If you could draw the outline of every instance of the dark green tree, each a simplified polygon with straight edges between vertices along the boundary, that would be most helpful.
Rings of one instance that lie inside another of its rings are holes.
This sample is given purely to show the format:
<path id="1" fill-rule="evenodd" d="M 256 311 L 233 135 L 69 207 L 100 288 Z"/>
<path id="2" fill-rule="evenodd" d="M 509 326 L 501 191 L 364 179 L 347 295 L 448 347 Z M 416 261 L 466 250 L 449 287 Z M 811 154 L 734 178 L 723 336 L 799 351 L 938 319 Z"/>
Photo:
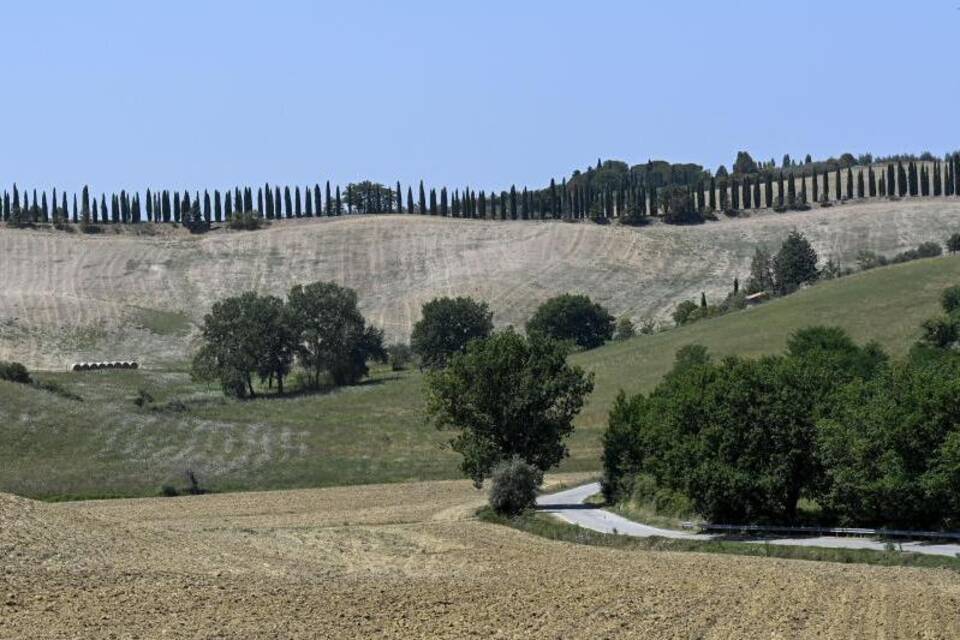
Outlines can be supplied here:
<path id="1" fill-rule="evenodd" d="M 541 334 L 556 340 L 571 341 L 582 349 L 590 349 L 600 346 L 606 341 L 612 339 L 616 320 L 602 305 L 592 302 L 587 295 L 563 294 L 548 300 L 540 305 L 526 325 L 527 334 Z"/>
<path id="2" fill-rule="evenodd" d="M 783 243 L 779 251 L 773 260 L 773 269 L 774 285 L 777 292 L 782 295 L 790 293 L 794 291 L 803 284 L 815 281 L 818 277 L 817 263 L 818 259 L 816 252 L 803 235 L 794 229 Z"/>
<path id="3" fill-rule="evenodd" d="M 478 302 L 468 297 L 443 297 L 434 299 L 422 306 L 422 317 L 414 326 L 411 337 L 411 348 L 419 355 L 422 366 L 436 368 L 445 366 L 451 357 L 455 354 L 464 352 L 471 341 L 489 337 L 493 331 L 492 313 L 484 302 Z"/>
<path id="4" fill-rule="evenodd" d="M 559 464 L 569 454 L 565 441 L 573 431 L 573 421 L 593 387 L 592 376 L 567 363 L 567 348 L 562 344 L 537 335 L 525 338 L 508 329 L 487 339 L 471 342 L 465 353 L 454 356 L 448 367 L 428 372 L 426 380 L 427 412 L 438 429 L 454 430 L 458 433 L 450 442 L 451 448 L 462 456 L 461 470 L 479 486 L 499 462 L 515 456 L 543 472 Z"/>

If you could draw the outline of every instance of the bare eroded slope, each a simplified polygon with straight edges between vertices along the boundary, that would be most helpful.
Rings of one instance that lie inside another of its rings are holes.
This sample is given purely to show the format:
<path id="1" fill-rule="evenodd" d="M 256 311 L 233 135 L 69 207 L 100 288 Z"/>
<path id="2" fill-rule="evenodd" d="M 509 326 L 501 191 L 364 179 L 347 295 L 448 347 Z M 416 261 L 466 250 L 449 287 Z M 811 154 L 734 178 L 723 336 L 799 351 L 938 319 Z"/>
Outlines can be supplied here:
<path id="1" fill-rule="evenodd" d="M 33 367 L 60 369 L 72 360 L 138 358 L 150 365 L 181 359 L 190 352 L 189 337 L 213 301 L 249 287 L 282 295 L 295 283 L 330 279 L 358 290 L 364 312 L 394 340 L 406 340 L 422 303 L 437 295 L 470 295 L 490 302 L 497 323 L 522 325 L 540 302 L 560 292 L 586 292 L 617 314 L 664 319 L 681 298 L 699 298 L 700 290 L 716 301 L 728 291 L 735 276 L 746 279 L 750 257 L 758 243 L 775 247 L 791 228 L 799 228 L 813 241 L 820 254 L 849 264 L 862 247 L 889 254 L 931 239 L 942 242 L 951 230 L 960 229 L 960 200 L 941 198 L 855 204 L 791 214 L 765 213 L 686 229 L 657 224 L 642 229 L 553 222 L 493 222 L 410 216 L 378 216 L 289 221 L 252 233 L 218 231 L 201 238 L 171 232 L 152 236 L 108 232 L 92 237 L 42 231 L 0 230 L 0 358 L 16 358 Z"/>

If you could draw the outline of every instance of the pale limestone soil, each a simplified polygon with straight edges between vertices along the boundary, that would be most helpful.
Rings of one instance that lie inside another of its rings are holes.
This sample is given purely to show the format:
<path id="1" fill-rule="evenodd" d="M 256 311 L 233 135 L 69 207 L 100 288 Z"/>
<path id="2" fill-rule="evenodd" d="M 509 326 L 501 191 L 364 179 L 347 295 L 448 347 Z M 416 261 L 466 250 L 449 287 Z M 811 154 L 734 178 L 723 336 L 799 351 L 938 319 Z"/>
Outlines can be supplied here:
<path id="1" fill-rule="evenodd" d="M 929 240 L 944 241 L 949 232 L 960 227 L 960 199 L 930 198 L 892 202 L 878 200 L 787 214 L 753 213 L 751 217 L 683 228 L 655 224 L 639 229 L 587 223 L 478 221 L 403 215 L 284 221 L 257 232 L 217 231 L 199 238 L 166 230 L 155 236 L 107 233 L 93 236 L 0 228 L 0 358 L 16 358 L 35 368 L 61 369 L 74 360 L 136 358 L 152 366 L 183 359 L 192 351 L 190 336 L 214 301 L 248 288 L 283 295 L 293 284 L 327 279 L 357 289 L 366 317 L 386 331 L 389 340 L 406 340 L 423 303 L 438 295 L 469 295 L 489 302 L 498 324 L 522 326 L 539 303 L 562 292 L 585 292 L 618 315 L 665 320 L 680 299 L 698 299 L 703 290 L 711 301 L 723 299 L 736 276 L 745 281 L 752 252 L 760 243 L 773 249 L 792 228 L 806 233 L 823 259 L 830 257 L 850 265 L 861 248 L 891 254 Z M 194 326 L 187 336 L 164 332 L 141 322 L 151 309 L 183 314 Z"/>

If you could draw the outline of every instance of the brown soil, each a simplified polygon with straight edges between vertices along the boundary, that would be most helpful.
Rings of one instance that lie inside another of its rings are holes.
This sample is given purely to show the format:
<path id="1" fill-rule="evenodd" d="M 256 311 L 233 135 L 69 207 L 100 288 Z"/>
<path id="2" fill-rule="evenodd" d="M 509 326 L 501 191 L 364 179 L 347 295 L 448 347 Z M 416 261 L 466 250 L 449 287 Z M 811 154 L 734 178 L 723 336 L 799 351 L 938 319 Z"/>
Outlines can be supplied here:
<path id="1" fill-rule="evenodd" d="M 467 638 L 960 638 L 960 577 L 949 571 L 870 567 L 700 554 L 624 551 L 552 542 L 471 519 L 470 514 L 484 498 L 465 481 L 47 505 L 0 495 L 0 638 Z"/>

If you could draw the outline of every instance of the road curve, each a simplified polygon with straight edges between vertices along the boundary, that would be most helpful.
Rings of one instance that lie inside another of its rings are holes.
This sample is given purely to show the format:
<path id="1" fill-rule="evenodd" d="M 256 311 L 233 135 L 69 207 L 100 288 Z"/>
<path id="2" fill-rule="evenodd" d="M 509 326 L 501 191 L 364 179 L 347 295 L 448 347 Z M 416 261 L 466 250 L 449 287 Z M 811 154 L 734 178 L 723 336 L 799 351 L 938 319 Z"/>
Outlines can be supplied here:
<path id="1" fill-rule="evenodd" d="M 717 535 L 697 533 L 652 527 L 625 518 L 604 509 L 585 504 L 586 499 L 600 491 L 600 484 L 596 482 L 538 497 L 537 502 L 539 510 L 553 515 L 571 524 L 602 533 L 610 533 L 638 537 L 661 537 L 665 538 L 708 541 L 722 537 Z M 768 537 L 745 541 L 750 543 L 833 548 L 885 550 L 884 542 L 867 538 L 821 536 L 796 538 Z M 954 557 L 960 555 L 960 544 L 916 541 L 905 541 L 897 545 L 899 549 L 916 553 Z"/>

